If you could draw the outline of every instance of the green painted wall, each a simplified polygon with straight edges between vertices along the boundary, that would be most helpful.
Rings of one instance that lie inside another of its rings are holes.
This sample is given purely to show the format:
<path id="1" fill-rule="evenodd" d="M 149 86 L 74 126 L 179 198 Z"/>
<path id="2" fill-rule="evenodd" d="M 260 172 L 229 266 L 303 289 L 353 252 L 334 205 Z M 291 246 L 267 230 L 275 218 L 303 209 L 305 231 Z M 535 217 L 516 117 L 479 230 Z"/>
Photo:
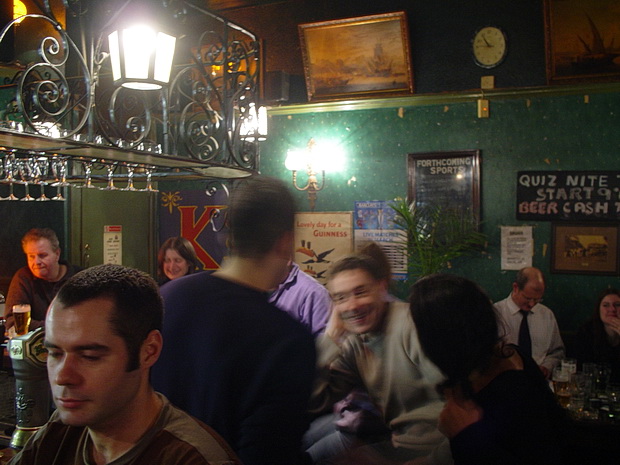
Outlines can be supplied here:
<path id="1" fill-rule="evenodd" d="M 500 226 L 530 224 L 534 226 L 535 253 L 532 263 L 546 273 L 548 282 L 545 303 L 554 310 L 563 331 L 572 331 L 589 316 L 598 290 L 608 286 L 620 286 L 619 277 L 555 274 L 550 274 L 550 222 L 520 222 L 515 219 L 516 173 L 521 170 L 620 170 L 620 93 L 615 88 L 605 93 L 548 96 L 534 93 L 491 98 L 491 118 L 478 120 L 475 100 L 447 103 L 415 104 L 398 107 L 347 110 L 342 106 L 309 106 L 273 109 L 271 113 L 268 139 L 261 148 L 261 173 L 290 181 L 291 176 L 284 166 L 287 149 L 303 147 L 309 139 L 336 138 L 346 150 L 347 165 L 344 173 L 328 174 L 327 185 L 318 195 L 316 211 L 352 211 L 355 200 L 384 200 L 406 196 L 407 185 L 406 161 L 409 152 L 481 149 L 483 231 L 489 238 L 487 253 L 455 262 L 452 271 L 472 278 L 485 288 L 495 301 L 508 295 L 515 273 L 500 271 Z M 306 194 L 301 191 L 297 194 L 301 210 L 309 210 Z M 305 181 L 305 175 L 300 175 L 300 182 Z"/>

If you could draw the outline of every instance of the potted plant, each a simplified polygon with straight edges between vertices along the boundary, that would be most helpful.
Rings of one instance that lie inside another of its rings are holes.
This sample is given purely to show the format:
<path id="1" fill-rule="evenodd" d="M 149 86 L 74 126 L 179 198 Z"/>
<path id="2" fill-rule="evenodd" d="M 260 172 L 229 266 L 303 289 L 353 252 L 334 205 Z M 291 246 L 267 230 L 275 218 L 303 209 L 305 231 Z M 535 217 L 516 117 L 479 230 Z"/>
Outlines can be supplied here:
<path id="1" fill-rule="evenodd" d="M 419 278 L 431 274 L 445 271 L 451 267 L 451 261 L 457 258 L 483 249 L 487 241 L 486 236 L 478 231 L 476 222 L 470 212 L 462 211 L 442 205 L 431 205 L 423 207 L 416 207 L 413 203 L 409 204 L 405 199 L 398 199 L 391 205 L 396 214 L 394 220 L 395 224 L 406 232 L 406 239 L 403 243 L 408 261 L 406 283 L 408 287 Z"/>

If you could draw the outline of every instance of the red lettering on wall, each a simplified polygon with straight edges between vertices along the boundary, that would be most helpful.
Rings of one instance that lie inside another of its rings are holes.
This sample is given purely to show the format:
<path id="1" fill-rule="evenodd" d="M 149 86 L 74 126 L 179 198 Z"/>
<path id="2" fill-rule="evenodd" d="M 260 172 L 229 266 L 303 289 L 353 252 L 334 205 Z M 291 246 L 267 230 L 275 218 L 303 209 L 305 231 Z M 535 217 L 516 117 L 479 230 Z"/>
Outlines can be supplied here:
<path id="1" fill-rule="evenodd" d="M 191 242 L 199 259 L 203 264 L 205 270 L 218 269 L 219 265 L 204 249 L 197 241 L 198 237 L 204 229 L 209 223 L 213 214 L 217 210 L 226 208 L 226 206 L 216 206 L 208 205 L 203 207 L 205 209 L 197 220 L 195 217 L 195 212 L 198 206 L 179 206 L 180 216 L 180 235 Z"/>

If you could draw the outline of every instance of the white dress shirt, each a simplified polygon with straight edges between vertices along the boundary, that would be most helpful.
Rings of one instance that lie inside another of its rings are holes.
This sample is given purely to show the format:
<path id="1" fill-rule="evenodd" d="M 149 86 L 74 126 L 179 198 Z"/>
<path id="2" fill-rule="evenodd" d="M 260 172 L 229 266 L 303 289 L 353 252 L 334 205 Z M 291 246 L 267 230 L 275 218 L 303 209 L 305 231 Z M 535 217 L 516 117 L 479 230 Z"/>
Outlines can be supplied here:
<path id="1" fill-rule="evenodd" d="M 528 317 L 528 322 L 532 343 L 532 357 L 539 366 L 543 366 L 551 372 L 564 356 L 565 352 L 564 346 L 554 314 L 548 307 L 538 303 L 532 309 Z M 507 343 L 518 345 L 519 329 L 523 318 L 516 303 L 512 299 L 511 294 L 503 300 L 494 304 L 500 316 L 500 334 Z"/>

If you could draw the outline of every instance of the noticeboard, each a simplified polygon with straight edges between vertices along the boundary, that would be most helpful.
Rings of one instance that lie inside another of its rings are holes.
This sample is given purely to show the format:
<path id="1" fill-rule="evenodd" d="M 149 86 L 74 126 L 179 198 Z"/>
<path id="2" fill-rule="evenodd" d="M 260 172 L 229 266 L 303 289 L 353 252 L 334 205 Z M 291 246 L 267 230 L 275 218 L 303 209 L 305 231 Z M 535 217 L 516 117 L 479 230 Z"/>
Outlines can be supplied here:
<path id="1" fill-rule="evenodd" d="M 620 171 L 522 171 L 517 173 L 517 192 L 516 215 L 517 220 L 532 221 L 555 221 L 559 220 L 578 221 L 620 221 Z"/>
<path id="2" fill-rule="evenodd" d="M 470 211 L 476 224 L 480 223 L 480 150 L 467 150 L 465 151 L 431 152 L 423 153 L 412 153 L 408 155 L 408 170 L 409 180 L 408 201 L 418 207 L 436 206 L 453 208 L 462 212 Z"/>

